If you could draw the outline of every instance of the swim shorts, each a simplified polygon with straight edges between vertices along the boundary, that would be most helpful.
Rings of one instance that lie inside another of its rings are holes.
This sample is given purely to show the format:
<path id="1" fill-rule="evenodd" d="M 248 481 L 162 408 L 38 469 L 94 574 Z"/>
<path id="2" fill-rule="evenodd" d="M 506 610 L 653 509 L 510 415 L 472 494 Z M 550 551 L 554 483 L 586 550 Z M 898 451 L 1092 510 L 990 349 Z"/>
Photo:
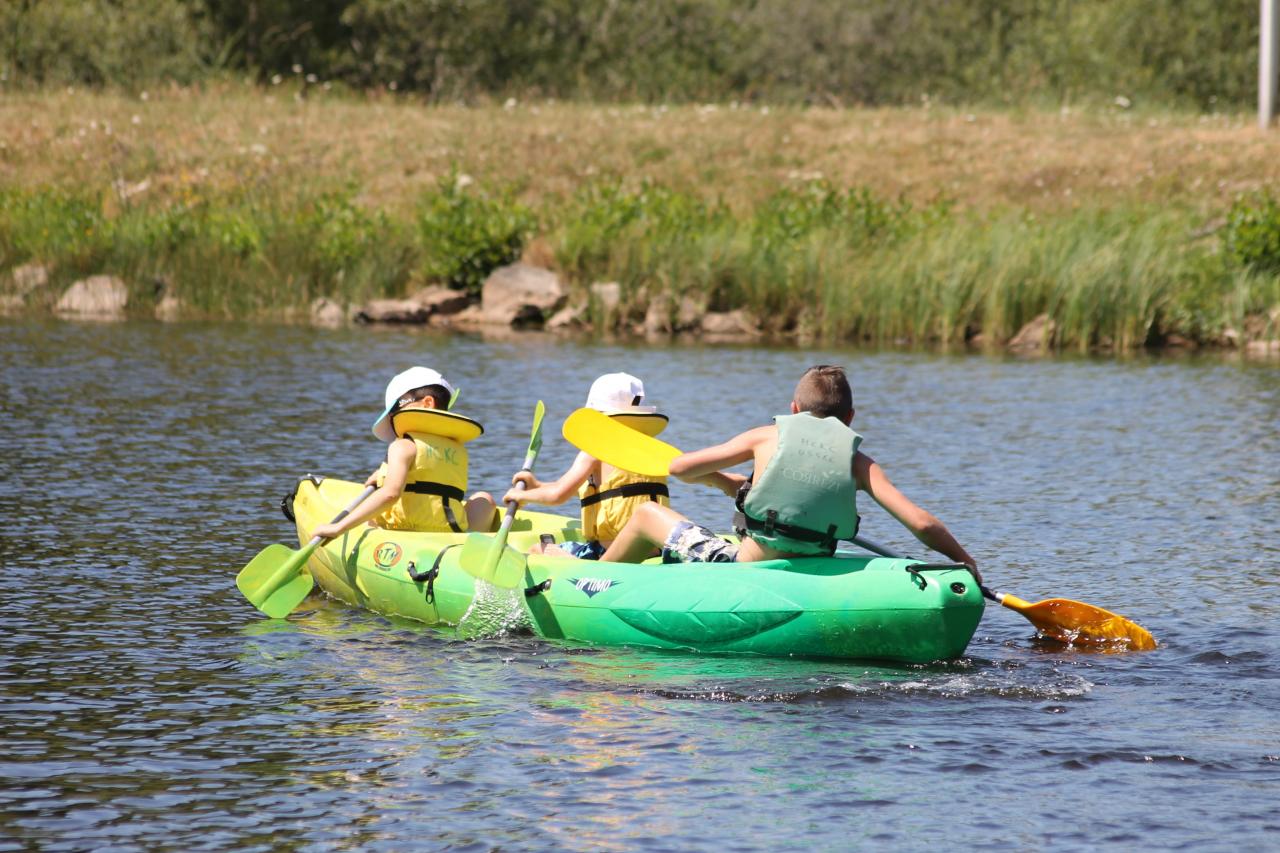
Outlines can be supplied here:
<path id="1" fill-rule="evenodd" d="M 664 543 L 662 554 L 663 563 L 680 562 L 686 563 L 701 562 L 733 562 L 737 558 L 738 546 L 719 537 L 709 529 L 687 521 L 681 521 L 674 527 Z"/>
<path id="2" fill-rule="evenodd" d="M 566 541 L 559 544 L 559 548 L 574 558 L 585 560 L 599 560 L 605 552 L 605 548 L 599 541 L 582 542 Z"/>

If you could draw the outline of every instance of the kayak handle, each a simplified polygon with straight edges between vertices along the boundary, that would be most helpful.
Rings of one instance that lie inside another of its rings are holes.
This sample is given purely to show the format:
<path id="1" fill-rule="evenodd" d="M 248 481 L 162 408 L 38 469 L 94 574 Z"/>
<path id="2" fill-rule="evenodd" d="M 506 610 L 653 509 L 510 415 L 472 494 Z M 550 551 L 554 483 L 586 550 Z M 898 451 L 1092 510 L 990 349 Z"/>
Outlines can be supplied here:
<path id="1" fill-rule="evenodd" d="M 968 568 L 961 564 L 912 564 L 904 566 L 904 570 L 913 576 L 913 580 L 917 583 L 919 589 L 924 590 L 927 586 L 927 581 L 921 573 L 927 571 L 949 571 Z"/>

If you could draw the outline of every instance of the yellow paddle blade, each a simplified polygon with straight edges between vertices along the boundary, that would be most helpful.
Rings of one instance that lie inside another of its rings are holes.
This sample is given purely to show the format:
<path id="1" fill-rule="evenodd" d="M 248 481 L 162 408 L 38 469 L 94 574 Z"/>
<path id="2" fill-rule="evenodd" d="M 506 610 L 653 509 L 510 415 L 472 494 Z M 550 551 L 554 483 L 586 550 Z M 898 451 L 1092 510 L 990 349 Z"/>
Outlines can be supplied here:
<path id="1" fill-rule="evenodd" d="M 1138 650 L 1149 650 L 1157 648 L 1157 642 L 1151 633 L 1136 623 L 1110 611 L 1085 603 L 1067 599 L 1050 599 L 1031 604 L 1010 594 L 999 594 L 1000 603 L 1024 616 L 1045 636 L 1068 644 L 1105 646 Z"/>
<path id="2" fill-rule="evenodd" d="M 312 577 L 302 569 L 317 546 L 313 544 L 296 551 L 280 544 L 274 544 L 264 549 L 238 573 L 236 580 L 237 587 L 252 604 L 271 618 L 284 618 L 307 597 L 314 585 Z"/>
<path id="3" fill-rule="evenodd" d="M 518 551 L 497 541 L 496 537 L 479 533 L 469 533 L 459 554 L 459 562 L 465 571 L 477 579 L 501 588 L 514 588 L 520 585 L 525 577 L 526 557 Z"/>
<path id="4" fill-rule="evenodd" d="M 643 476 L 657 477 L 669 475 L 669 463 L 682 453 L 679 449 L 618 422 L 599 411 L 588 408 L 580 408 L 572 413 L 566 421 L 562 431 L 565 439 L 575 447 L 612 466 Z"/>

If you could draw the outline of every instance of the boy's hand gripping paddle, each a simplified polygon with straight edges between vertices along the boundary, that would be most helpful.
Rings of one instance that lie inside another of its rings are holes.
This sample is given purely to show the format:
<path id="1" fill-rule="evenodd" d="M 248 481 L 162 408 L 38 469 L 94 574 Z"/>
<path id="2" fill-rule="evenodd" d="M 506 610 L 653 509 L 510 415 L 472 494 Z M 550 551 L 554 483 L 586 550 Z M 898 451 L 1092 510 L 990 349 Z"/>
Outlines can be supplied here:
<path id="1" fill-rule="evenodd" d="M 273 544 L 264 549 L 237 574 L 236 583 L 243 595 L 262 612 L 272 618 L 284 618 L 309 594 L 315 583 L 310 574 L 301 571 L 310 556 L 323 541 L 320 536 L 315 536 L 301 549 L 295 551 L 282 544 Z M 341 512 L 334 518 L 332 523 L 339 522 L 377 488 L 370 484 Z"/>
<path id="2" fill-rule="evenodd" d="M 1155 638 L 1138 624 L 1110 611 L 1086 603 L 1060 598 L 1050 599 L 1032 604 L 1011 594 L 998 592 L 982 585 L 982 595 L 1020 614 L 1034 625 L 1042 635 L 1067 644 L 1104 645 L 1148 651 L 1157 647 Z M 669 474 L 669 463 L 681 453 L 677 448 L 618 423 L 601 412 L 583 408 L 572 413 L 564 426 L 564 436 L 575 447 L 602 461 L 619 468 L 648 476 L 661 476 Z M 860 537 L 855 537 L 854 543 L 881 556 L 902 559 L 901 555 Z"/>
<path id="3" fill-rule="evenodd" d="M 514 588 L 523 582 L 526 563 L 525 555 L 505 545 L 519 504 L 511 500 L 497 532 L 492 536 L 477 532 L 468 534 L 459 557 L 462 567 L 474 577 L 502 588 Z M 522 470 L 531 471 L 542 444 L 542 425 L 546 408 L 541 400 L 536 404 L 531 437 Z M 523 489 L 523 482 L 516 486 Z"/>

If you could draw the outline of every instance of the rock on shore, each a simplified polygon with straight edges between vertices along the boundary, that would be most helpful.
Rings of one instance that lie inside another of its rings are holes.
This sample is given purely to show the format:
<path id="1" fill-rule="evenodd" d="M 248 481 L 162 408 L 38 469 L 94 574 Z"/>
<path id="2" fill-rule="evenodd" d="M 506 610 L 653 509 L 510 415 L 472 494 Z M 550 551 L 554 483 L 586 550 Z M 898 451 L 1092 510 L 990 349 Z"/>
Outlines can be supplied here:
<path id="1" fill-rule="evenodd" d="M 55 306 L 55 312 L 61 315 L 91 317 L 102 319 L 122 318 L 128 302 L 128 291 L 124 281 L 114 276 L 96 275 L 76 282 L 64 293 Z"/>
<path id="2" fill-rule="evenodd" d="M 560 277 L 553 271 L 521 263 L 516 263 L 496 269 L 485 281 L 482 287 L 480 309 L 477 319 L 483 325 L 540 326 L 568 301 L 568 292 Z"/>

